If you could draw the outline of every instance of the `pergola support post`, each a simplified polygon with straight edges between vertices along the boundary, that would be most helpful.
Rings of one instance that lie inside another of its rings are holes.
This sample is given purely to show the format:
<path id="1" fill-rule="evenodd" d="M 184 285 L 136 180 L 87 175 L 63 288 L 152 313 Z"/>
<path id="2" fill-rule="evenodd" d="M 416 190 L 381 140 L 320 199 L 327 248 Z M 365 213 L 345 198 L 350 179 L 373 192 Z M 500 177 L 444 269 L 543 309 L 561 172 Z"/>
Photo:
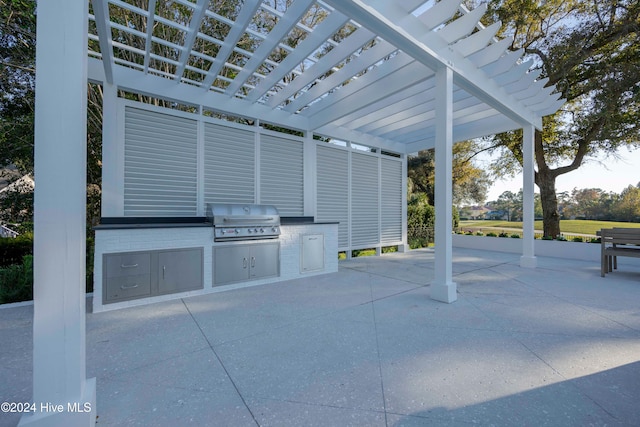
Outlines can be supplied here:
<path id="1" fill-rule="evenodd" d="M 37 27 L 35 132 L 34 269 L 33 368 L 33 401 L 35 412 L 23 415 L 19 426 L 95 426 L 95 379 L 86 379 L 86 300 L 85 289 L 86 217 L 86 152 L 87 60 L 87 26 L 88 2 L 74 0 L 38 1 Z"/>
<path id="2" fill-rule="evenodd" d="M 534 268 L 537 266 L 537 260 L 535 256 L 534 243 L 534 233 L 535 229 L 534 220 L 534 149 L 535 128 L 531 125 L 526 125 L 523 129 L 523 252 L 520 261 L 521 267 Z"/>
<path id="3" fill-rule="evenodd" d="M 435 207 L 436 211 L 435 226 L 435 269 L 434 282 L 431 286 L 430 293 L 431 298 L 438 301 L 449 303 L 456 301 L 457 297 L 457 285 L 452 280 L 452 186 L 453 104 L 453 71 L 447 67 L 442 67 L 436 73 L 436 99 L 435 116 L 436 120 L 435 177 Z"/>
<path id="4" fill-rule="evenodd" d="M 102 190 L 101 217 L 115 217 L 124 215 L 123 190 L 123 179 L 124 173 L 118 166 L 124 163 L 124 156 L 117 137 L 118 127 L 118 99 L 117 86 L 111 83 L 105 81 L 103 84 L 103 114 L 102 137 Z"/>

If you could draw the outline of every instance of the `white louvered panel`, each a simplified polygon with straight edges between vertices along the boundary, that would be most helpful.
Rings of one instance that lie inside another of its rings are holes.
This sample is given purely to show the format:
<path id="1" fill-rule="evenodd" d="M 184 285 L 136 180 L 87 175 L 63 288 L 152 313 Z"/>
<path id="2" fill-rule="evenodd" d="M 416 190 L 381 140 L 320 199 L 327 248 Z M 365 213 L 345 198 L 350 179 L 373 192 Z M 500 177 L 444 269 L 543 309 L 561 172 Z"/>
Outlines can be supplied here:
<path id="1" fill-rule="evenodd" d="M 355 248 L 359 248 L 378 245 L 380 240 L 379 231 L 378 168 L 378 158 L 363 154 L 352 152 L 351 177 L 351 245 Z"/>
<path id="2" fill-rule="evenodd" d="M 402 240 L 402 162 L 395 160 L 387 159 L 383 157 L 381 160 L 381 243 L 394 243 Z"/>
<path id="3" fill-rule="evenodd" d="M 189 216 L 196 215 L 197 211 L 197 121 L 185 118 L 126 106 L 125 113 L 124 194 L 124 216 Z"/>
<path id="4" fill-rule="evenodd" d="M 304 184 L 303 161 L 303 141 L 285 138 L 281 138 L 270 135 L 261 135 L 260 158 L 260 203 L 276 206 L 281 216 L 304 216 Z"/>
<path id="5" fill-rule="evenodd" d="M 348 225 L 349 204 L 348 193 L 348 152 L 344 150 L 318 145 L 317 150 L 317 210 L 316 219 L 319 221 L 335 221 L 339 222 L 338 229 L 338 248 L 345 248 L 349 246 Z"/>
<path id="6" fill-rule="evenodd" d="M 255 143 L 254 132 L 205 122 L 204 129 L 204 203 L 255 203 Z"/>

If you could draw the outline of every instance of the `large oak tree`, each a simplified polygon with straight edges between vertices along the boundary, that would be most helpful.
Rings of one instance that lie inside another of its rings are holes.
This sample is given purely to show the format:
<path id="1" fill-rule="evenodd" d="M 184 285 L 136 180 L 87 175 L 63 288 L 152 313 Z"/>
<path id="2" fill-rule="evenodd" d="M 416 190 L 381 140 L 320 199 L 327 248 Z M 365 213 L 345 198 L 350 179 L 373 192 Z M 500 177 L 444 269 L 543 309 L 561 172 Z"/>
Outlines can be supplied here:
<path id="1" fill-rule="evenodd" d="M 561 112 L 545 118 L 543 131 L 535 133 L 535 181 L 540 190 L 543 209 L 544 235 L 554 237 L 560 234 L 560 220 L 555 185 L 558 176 L 575 170 L 591 157 L 602 155 L 615 157 L 621 147 L 638 147 L 640 139 L 640 59 L 640 0 L 490 0 L 488 18 L 503 21 L 503 35 L 514 36 L 512 50 L 524 49 L 526 55 L 533 58 L 535 67 L 542 69 L 542 77 L 548 78 L 548 85 L 555 85 L 567 102 Z M 522 163 L 521 132 L 511 132 L 492 137 L 488 146 L 501 154 L 494 166 L 494 170 L 503 175 L 515 172 Z"/>

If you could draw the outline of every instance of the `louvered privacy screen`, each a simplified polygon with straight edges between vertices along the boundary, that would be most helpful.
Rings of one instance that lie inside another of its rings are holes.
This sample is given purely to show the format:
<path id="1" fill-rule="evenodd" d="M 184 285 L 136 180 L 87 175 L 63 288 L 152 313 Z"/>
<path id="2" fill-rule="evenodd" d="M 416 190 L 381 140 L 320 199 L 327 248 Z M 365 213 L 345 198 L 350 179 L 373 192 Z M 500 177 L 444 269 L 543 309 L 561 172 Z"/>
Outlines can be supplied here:
<path id="1" fill-rule="evenodd" d="M 124 216 L 194 216 L 197 211 L 197 121 L 177 116 L 128 107 L 125 108 Z"/>
<path id="2" fill-rule="evenodd" d="M 276 205 L 282 217 L 305 216 L 305 197 L 315 197 L 304 193 L 304 144 L 302 138 L 266 131 L 256 132 L 255 128 L 238 124 L 224 125 L 195 114 L 191 120 L 188 114 L 173 115 L 134 107 L 128 101 L 125 108 L 124 145 L 124 216 L 203 216 L 205 203 L 256 203 Z M 376 153 L 369 153 L 316 140 L 316 221 L 338 222 L 338 247 L 342 250 L 398 244 L 402 242 L 402 225 L 403 159 Z M 198 210 L 198 200 L 203 203 Z"/>
<path id="3" fill-rule="evenodd" d="M 402 241 L 402 162 L 381 157 L 381 243 L 394 243 Z"/>
<path id="4" fill-rule="evenodd" d="M 255 203 L 255 132 L 237 128 L 205 123 L 204 130 L 204 203 Z"/>
<path id="5" fill-rule="evenodd" d="M 304 210 L 303 141 L 262 134 L 260 138 L 260 199 L 262 204 L 276 205 L 281 216 L 304 216 Z"/>
<path id="6" fill-rule="evenodd" d="M 380 238 L 379 229 L 379 197 L 378 187 L 379 183 L 378 158 L 370 155 L 353 152 L 352 156 L 351 179 L 351 246 L 358 247 L 376 246 L 379 242 Z"/>
<path id="7" fill-rule="evenodd" d="M 317 217 L 318 221 L 339 221 L 338 232 L 338 248 L 345 248 L 349 246 L 349 200 L 348 151 L 324 145 L 317 145 Z"/>

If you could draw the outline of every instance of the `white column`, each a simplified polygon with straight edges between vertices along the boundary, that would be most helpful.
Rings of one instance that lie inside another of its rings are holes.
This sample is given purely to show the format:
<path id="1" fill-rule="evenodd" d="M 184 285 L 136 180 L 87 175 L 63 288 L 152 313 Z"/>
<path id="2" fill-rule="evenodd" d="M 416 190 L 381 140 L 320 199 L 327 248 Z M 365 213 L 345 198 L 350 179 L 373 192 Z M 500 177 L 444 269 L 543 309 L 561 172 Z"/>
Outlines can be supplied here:
<path id="1" fill-rule="evenodd" d="M 531 125 L 528 125 L 523 128 L 523 253 L 520 259 L 520 264 L 522 267 L 535 268 L 537 264 L 534 249 L 534 149 L 535 128 Z"/>
<path id="2" fill-rule="evenodd" d="M 311 132 L 305 132 L 303 151 L 304 201 L 304 216 L 310 216 L 317 217 L 317 209 L 316 205 L 317 199 L 317 162 L 316 145 Z"/>
<path id="3" fill-rule="evenodd" d="M 402 181 L 401 183 L 402 187 L 401 191 L 402 197 L 401 201 L 402 205 L 402 240 L 403 244 L 398 245 L 399 252 L 407 252 L 410 250 L 408 242 L 407 215 L 407 196 L 408 186 L 407 184 L 408 180 L 407 155 L 403 153 L 402 158 Z"/>
<path id="4" fill-rule="evenodd" d="M 124 176 L 123 167 L 124 163 L 123 144 L 118 143 L 118 135 L 117 86 L 111 83 L 104 81 L 103 86 L 102 149 L 102 178 L 101 215 L 104 217 L 124 216 L 124 203 L 123 182 Z"/>
<path id="5" fill-rule="evenodd" d="M 453 71 L 447 67 L 440 69 L 436 72 L 436 108 L 435 112 L 436 124 L 435 169 L 435 207 L 436 211 L 435 226 L 435 275 L 430 294 L 431 298 L 442 302 L 451 303 L 457 299 L 457 285 L 452 279 L 452 149 L 453 103 L 452 99 L 453 87 Z"/>
<path id="6" fill-rule="evenodd" d="M 33 401 L 37 412 L 22 417 L 19 425 L 40 426 L 90 426 L 95 424 L 95 379 L 86 380 L 85 308 L 86 174 L 87 39 L 88 2 L 74 0 L 38 1 L 36 63 L 35 147 L 34 256 L 33 383 Z"/>

